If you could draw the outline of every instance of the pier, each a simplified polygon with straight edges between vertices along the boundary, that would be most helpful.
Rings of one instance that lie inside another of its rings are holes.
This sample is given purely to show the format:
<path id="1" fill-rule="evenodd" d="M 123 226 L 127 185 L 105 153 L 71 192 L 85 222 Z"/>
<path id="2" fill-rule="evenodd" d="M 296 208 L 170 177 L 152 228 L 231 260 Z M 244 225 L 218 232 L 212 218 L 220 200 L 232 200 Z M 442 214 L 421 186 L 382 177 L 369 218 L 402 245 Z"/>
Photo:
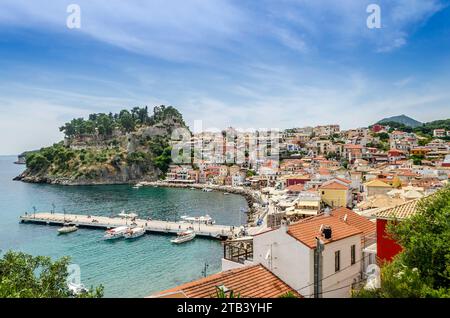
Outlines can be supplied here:
<path id="1" fill-rule="evenodd" d="M 181 231 L 193 230 L 197 236 L 209 237 L 219 239 L 226 239 L 238 234 L 240 230 L 239 227 L 193 223 L 185 222 L 176 222 L 156 220 L 137 219 L 133 220 L 121 217 L 95 216 L 57 213 L 43 213 L 37 213 L 27 214 L 20 217 L 20 223 L 32 223 L 48 225 L 57 225 L 61 226 L 65 223 L 73 224 L 81 228 L 108 229 L 121 226 L 129 226 L 133 223 L 137 226 L 142 227 L 149 233 L 168 233 L 175 234 Z"/>

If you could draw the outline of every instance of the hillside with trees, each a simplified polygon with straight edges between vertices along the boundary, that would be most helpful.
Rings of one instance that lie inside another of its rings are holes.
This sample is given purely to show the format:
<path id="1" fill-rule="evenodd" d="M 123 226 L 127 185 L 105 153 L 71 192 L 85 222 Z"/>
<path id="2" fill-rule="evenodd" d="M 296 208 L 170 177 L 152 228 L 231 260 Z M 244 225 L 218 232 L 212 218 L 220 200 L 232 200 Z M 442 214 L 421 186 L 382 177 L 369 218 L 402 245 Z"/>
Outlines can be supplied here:
<path id="1" fill-rule="evenodd" d="M 171 161 L 171 149 L 170 140 L 172 132 L 178 128 L 187 128 L 181 114 L 173 106 L 156 106 L 150 116 L 147 106 L 143 108 L 136 107 L 130 110 L 122 110 L 118 113 L 103 113 L 91 114 L 87 119 L 79 118 L 74 119 L 60 127 L 60 131 L 65 134 L 65 140 L 27 155 L 26 160 L 27 170 L 15 179 L 27 182 L 75 185 L 80 184 L 106 184 L 129 183 L 143 180 L 152 181 L 158 179 L 166 172 Z"/>

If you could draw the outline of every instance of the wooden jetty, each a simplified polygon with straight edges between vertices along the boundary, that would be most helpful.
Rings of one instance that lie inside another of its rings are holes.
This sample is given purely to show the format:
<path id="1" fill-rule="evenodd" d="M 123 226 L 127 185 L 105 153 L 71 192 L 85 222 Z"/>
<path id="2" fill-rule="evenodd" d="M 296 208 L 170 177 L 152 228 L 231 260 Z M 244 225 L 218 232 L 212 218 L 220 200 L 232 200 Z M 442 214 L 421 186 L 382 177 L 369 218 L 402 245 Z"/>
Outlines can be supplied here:
<path id="1" fill-rule="evenodd" d="M 156 220 L 137 219 L 133 220 L 122 217 L 94 216 L 56 213 L 47 213 L 33 213 L 24 215 L 20 217 L 20 223 L 32 223 L 48 225 L 57 225 L 61 226 L 65 223 L 73 224 L 79 227 L 102 229 L 108 229 L 120 226 L 130 226 L 133 222 L 136 226 L 143 227 L 147 232 L 166 233 L 170 233 L 175 234 L 181 231 L 192 230 L 199 236 L 221 239 L 226 239 L 238 234 L 240 230 L 239 227 L 193 223 L 185 222 L 176 222 Z"/>

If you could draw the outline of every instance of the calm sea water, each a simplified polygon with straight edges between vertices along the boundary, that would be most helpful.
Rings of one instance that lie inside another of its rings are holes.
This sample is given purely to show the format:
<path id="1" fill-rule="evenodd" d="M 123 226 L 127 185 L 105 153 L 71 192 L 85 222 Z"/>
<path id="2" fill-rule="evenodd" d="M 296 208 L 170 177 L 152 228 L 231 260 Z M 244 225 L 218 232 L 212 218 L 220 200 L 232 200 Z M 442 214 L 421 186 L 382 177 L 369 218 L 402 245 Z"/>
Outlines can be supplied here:
<path id="1" fill-rule="evenodd" d="M 54 203 L 57 212 L 62 212 L 64 208 L 69 213 L 106 215 L 117 214 L 123 209 L 129 212 L 135 211 L 142 217 L 152 217 L 153 219 L 176 220 L 183 214 L 196 215 L 210 214 L 219 224 L 236 225 L 245 223 L 245 214 L 241 213 L 239 208 L 247 206 L 245 198 L 235 195 L 224 195 L 218 192 L 207 193 L 196 190 L 157 188 L 144 188 L 137 190 L 129 186 L 100 186 L 72 187 L 30 184 L 12 181 L 13 177 L 19 174 L 25 167 L 12 164 L 16 157 L 0 157 L 0 249 L 3 253 L 10 249 L 23 251 L 35 255 L 44 255 L 56 258 L 69 255 L 74 263 L 81 267 L 81 280 L 87 286 L 102 284 L 105 288 L 105 297 L 142 297 L 201 277 L 204 264 L 208 264 L 207 273 L 211 274 L 220 271 L 220 261 L 222 253 L 221 243 L 215 240 L 199 238 L 185 244 L 175 245 L 170 243 L 171 236 L 159 234 L 150 234 L 133 241 L 120 240 L 112 241 L 102 241 L 103 230 L 80 229 L 76 232 L 63 236 L 57 236 L 57 227 L 28 224 L 19 224 L 18 219 L 25 211 L 31 212 L 34 205 L 38 211 L 50 211 Z"/>

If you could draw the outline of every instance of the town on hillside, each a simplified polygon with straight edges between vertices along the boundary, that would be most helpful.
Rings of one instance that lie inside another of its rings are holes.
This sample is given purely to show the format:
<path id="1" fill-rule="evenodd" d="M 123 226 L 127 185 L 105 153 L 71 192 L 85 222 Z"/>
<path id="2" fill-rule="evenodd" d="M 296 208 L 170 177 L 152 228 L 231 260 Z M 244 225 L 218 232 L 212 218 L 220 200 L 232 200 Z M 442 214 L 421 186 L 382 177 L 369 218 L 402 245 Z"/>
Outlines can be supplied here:
<path id="1" fill-rule="evenodd" d="M 257 215 L 245 234 L 228 240 L 223 244 L 222 272 L 190 283 L 151 295 L 163 298 L 182 297 L 195 298 L 216 295 L 218 285 L 224 293 L 232 291 L 244 297 L 350 297 L 352 290 L 367 286 L 379 286 L 379 266 L 392 260 L 403 248 L 388 233 L 388 223 L 393 220 L 400 222 L 416 214 L 419 200 L 432 196 L 447 186 L 450 173 L 450 130 L 434 129 L 428 134 L 407 129 L 400 129 L 401 125 L 376 124 L 370 127 L 341 131 L 338 124 L 285 130 L 278 135 L 278 161 L 272 156 L 252 158 L 252 153 L 245 152 L 244 161 L 227 161 L 227 154 L 239 151 L 257 133 L 244 133 L 244 142 L 235 142 L 240 138 L 227 138 L 231 133 L 240 134 L 231 127 L 219 134 L 205 132 L 194 134 L 190 141 L 191 145 L 201 142 L 204 147 L 210 144 L 220 145 L 220 151 L 204 154 L 192 164 L 171 164 L 161 185 L 181 187 L 200 187 L 231 192 L 235 189 L 250 189 L 258 199 L 253 204 Z"/>

